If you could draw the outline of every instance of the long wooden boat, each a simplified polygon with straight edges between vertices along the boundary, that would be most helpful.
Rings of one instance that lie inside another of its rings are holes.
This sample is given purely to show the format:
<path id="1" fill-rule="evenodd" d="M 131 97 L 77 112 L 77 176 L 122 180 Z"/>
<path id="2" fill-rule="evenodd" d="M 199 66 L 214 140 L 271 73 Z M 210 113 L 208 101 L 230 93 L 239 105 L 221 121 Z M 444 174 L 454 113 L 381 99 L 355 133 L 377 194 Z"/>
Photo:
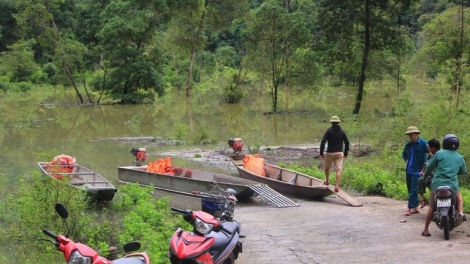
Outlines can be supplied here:
<path id="1" fill-rule="evenodd" d="M 340 188 L 339 192 L 334 192 L 334 186 L 327 186 L 323 184 L 323 180 L 298 172 L 290 170 L 269 164 L 264 164 L 265 176 L 261 176 L 245 169 L 243 162 L 244 155 L 234 155 L 229 157 L 236 167 L 241 178 L 259 182 L 267 185 L 280 193 L 306 199 L 321 199 L 330 195 L 335 194 L 346 202 L 353 206 L 362 206 L 362 204 L 342 190 Z"/>
<path id="2" fill-rule="evenodd" d="M 143 165 L 141 166 L 130 166 L 118 167 L 118 177 L 120 182 L 129 183 L 127 182 L 138 183 L 142 185 L 152 186 L 157 189 L 186 195 L 199 196 L 191 192 L 196 191 L 216 193 L 218 190 L 213 182 L 216 182 L 221 188 L 225 189 L 229 188 L 233 189 L 237 192 L 236 196 L 238 200 L 244 200 L 254 195 L 256 193 L 249 187 L 255 185 L 260 185 L 260 183 L 238 177 L 186 168 L 174 167 L 175 174 L 171 175 L 146 171 L 148 165 Z"/>
<path id="3" fill-rule="evenodd" d="M 79 164 L 72 165 L 74 168 L 73 172 L 69 173 L 60 172 L 56 173 L 49 173 L 47 168 L 51 166 L 49 162 L 38 162 L 38 165 L 43 175 L 56 179 L 58 174 L 62 178 L 67 178 L 69 185 L 75 188 L 81 188 L 87 191 L 88 196 L 93 199 L 99 202 L 104 202 L 112 200 L 117 190 L 106 178 L 92 170 L 85 167 Z M 51 165 L 54 166 L 62 166 L 60 165 Z"/>

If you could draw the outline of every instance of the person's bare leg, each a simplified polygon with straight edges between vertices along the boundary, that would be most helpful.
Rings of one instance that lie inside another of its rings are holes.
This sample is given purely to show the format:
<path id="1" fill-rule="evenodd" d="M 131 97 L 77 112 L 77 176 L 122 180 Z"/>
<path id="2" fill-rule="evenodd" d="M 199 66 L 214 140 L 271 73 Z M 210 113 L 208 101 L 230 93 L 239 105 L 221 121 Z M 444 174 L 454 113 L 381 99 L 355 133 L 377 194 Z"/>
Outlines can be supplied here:
<path id="1" fill-rule="evenodd" d="M 330 169 L 325 169 L 325 184 L 328 185 L 329 185 L 329 181 Z"/>
<path id="2" fill-rule="evenodd" d="M 425 220 L 425 224 L 424 229 L 422 233 L 423 236 L 428 236 L 428 234 L 430 234 L 428 229 L 433 216 L 434 210 L 433 211 L 433 206 L 430 206 L 428 209 Z"/>
<path id="3" fill-rule="evenodd" d="M 459 209 L 459 213 L 462 214 L 463 214 L 463 198 L 460 192 L 459 193 L 457 196 L 457 200 Z"/>
<path id="4" fill-rule="evenodd" d="M 340 171 L 336 171 L 336 180 L 335 189 L 339 190 L 340 180 L 341 180 L 342 172 Z"/>

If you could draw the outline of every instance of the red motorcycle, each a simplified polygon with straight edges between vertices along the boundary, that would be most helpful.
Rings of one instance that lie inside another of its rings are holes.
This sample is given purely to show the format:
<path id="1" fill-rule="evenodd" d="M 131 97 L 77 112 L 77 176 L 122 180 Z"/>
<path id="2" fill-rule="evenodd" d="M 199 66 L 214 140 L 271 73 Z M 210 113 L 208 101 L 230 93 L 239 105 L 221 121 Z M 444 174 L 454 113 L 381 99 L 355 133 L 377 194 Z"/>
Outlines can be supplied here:
<path id="1" fill-rule="evenodd" d="M 193 231 L 189 232 L 182 229 L 178 228 L 171 238 L 170 243 L 169 256 L 171 263 L 200 264 L 234 264 L 240 252 L 242 254 L 242 242 L 238 241 L 244 235 L 240 235 L 240 223 L 232 218 L 236 201 L 234 190 L 227 190 L 228 195 L 224 196 L 216 195 L 211 195 L 207 193 L 198 193 L 208 196 L 209 200 L 220 201 L 220 198 L 224 198 L 225 202 L 217 202 L 214 204 L 216 209 L 210 209 L 212 214 L 208 213 L 208 207 L 205 208 L 204 198 L 203 201 L 203 211 L 194 211 L 171 208 L 171 210 L 182 215 L 185 220 L 193 226 Z M 221 211 L 219 215 L 219 208 Z"/>
<path id="2" fill-rule="evenodd" d="M 68 238 L 68 235 L 65 236 L 61 235 L 57 235 L 47 229 L 43 229 L 43 233 L 55 240 L 52 240 L 40 238 L 40 240 L 48 241 L 55 245 L 58 250 L 62 252 L 67 263 L 72 264 L 72 263 L 77 264 L 149 264 L 150 262 L 146 253 L 139 253 L 129 254 L 121 258 L 112 261 L 100 256 L 95 250 L 84 244 L 76 243 Z M 68 212 L 66 208 L 63 204 L 58 203 L 54 206 L 56 211 L 64 221 L 68 216 Z M 136 251 L 140 249 L 140 242 L 130 242 L 124 246 L 124 251 L 127 252 Z M 112 252 L 115 253 L 121 253 L 119 252 Z M 66 222 L 65 223 L 68 229 Z"/>

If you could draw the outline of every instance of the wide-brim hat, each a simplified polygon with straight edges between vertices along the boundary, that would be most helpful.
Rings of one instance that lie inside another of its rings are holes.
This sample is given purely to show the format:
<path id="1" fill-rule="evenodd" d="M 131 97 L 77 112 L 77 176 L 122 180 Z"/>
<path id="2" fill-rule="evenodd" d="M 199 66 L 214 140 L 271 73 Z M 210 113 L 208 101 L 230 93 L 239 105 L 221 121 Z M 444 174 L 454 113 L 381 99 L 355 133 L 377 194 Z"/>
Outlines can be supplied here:
<path id="1" fill-rule="evenodd" d="M 340 123 L 341 121 L 339 117 L 335 115 L 331 117 L 329 122 L 332 123 Z"/>
<path id="2" fill-rule="evenodd" d="M 406 135 L 408 135 L 413 133 L 420 134 L 420 132 L 416 126 L 409 126 L 406 131 L 405 134 Z"/>

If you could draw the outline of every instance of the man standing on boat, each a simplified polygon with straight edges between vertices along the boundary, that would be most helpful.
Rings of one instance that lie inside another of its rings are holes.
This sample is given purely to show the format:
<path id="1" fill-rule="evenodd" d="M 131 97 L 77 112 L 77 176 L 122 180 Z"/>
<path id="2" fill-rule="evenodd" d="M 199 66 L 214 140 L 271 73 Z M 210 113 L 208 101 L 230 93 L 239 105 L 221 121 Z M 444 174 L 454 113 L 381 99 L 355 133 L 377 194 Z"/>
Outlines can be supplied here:
<path id="1" fill-rule="evenodd" d="M 338 116 L 335 115 L 330 118 L 331 127 L 327 129 L 321 141 L 320 148 L 320 157 L 325 159 L 325 180 L 324 184 L 329 186 L 329 178 L 331 166 L 334 163 L 336 171 L 336 175 L 335 192 L 339 192 L 339 186 L 342 174 L 343 160 L 347 157 L 349 149 L 349 141 L 347 136 L 344 130 L 340 127 L 339 123 L 341 122 Z M 326 143 L 327 143 L 326 158 L 325 157 L 324 152 Z M 344 143 L 344 149 L 342 148 Z"/>

